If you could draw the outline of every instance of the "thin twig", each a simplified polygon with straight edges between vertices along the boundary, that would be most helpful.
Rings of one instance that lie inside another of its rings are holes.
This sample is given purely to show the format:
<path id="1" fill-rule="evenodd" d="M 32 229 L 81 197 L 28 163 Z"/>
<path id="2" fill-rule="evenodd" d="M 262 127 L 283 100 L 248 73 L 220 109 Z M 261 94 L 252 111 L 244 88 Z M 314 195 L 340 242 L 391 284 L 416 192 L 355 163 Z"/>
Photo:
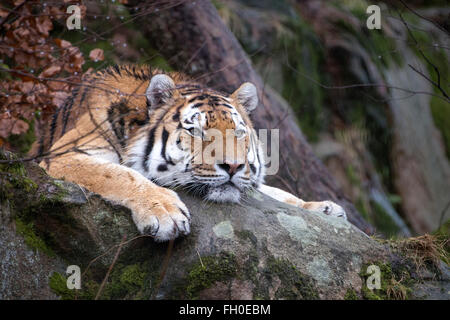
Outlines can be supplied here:
<path id="1" fill-rule="evenodd" d="M 96 295 L 95 300 L 98 300 L 106 283 L 111 272 L 118 258 L 123 245 L 126 240 L 126 235 L 124 235 L 121 243 L 119 246 L 115 256 L 106 274 Z"/>
<path id="2" fill-rule="evenodd" d="M 169 242 L 167 251 L 162 265 L 161 272 L 157 285 L 156 284 L 155 289 L 152 294 L 151 299 L 155 299 L 154 298 L 157 293 L 158 292 L 166 273 L 168 266 L 170 258 L 171 257 L 174 244 L 174 239 L 171 239 Z"/>
<path id="3" fill-rule="evenodd" d="M 418 51 L 423 58 L 434 70 L 437 76 L 437 82 L 435 82 L 430 79 L 422 73 L 419 72 L 412 67 L 410 66 L 413 70 L 417 72 L 422 76 L 433 84 L 442 94 L 446 99 L 448 103 L 449 101 L 450 103 L 450 97 L 442 87 L 441 84 L 441 75 L 439 69 L 424 53 L 420 47 L 419 43 L 410 29 L 399 10 L 397 10 L 397 12 L 408 33 L 415 43 Z"/>
<path id="4" fill-rule="evenodd" d="M 442 31 L 446 33 L 448 34 L 446 35 L 450 35 L 450 33 L 444 28 L 435 21 L 424 16 L 420 14 L 416 11 L 409 7 L 403 0 L 399 0 L 403 5 L 406 8 L 410 11 L 415 15 L 431 23 Z"/>
<path id="5" fill-rule="evenodd" d="M 197 254 L 199 258 L 200 262 L 202 266 L 202 268 L 206 268 L 205 267 L 203 263 L 200 255 L 198 250 L 196 249 Z"/>

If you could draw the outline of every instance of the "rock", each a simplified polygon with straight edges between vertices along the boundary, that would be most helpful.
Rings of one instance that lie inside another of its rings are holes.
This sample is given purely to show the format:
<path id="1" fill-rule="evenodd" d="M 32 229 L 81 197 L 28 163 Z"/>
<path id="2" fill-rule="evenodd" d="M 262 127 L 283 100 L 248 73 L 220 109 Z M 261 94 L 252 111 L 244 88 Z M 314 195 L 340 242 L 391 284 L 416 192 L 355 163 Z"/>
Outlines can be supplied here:
<path id="1" fill-rule="evenodd" d="M 389 269 L 389 275 L 410 270 L 409 262 L 395 254 L 388 246 L 366 235 L 349 223 L 341 219 L 314 214 L 274 200 L 257 192 L 250 193 L 242 204 L 218 204 L 205 202 L 184 193 L 179 193 L 192 213 L 191 234 L 170 243 L 157 243 L 147 236 L 139 236 L 128 209 L 110 203 L 98 196 L 72 184 L 48 178 L 34 163 L 26 163 L 24 173 L 37 184 L 33 191 L 25 192 L 21 187 L 15 188 L 8 199 L 2 201 L 2 216 L 9 216 L 10 223 L 2 219 L 0 238 L 0 266 L 2 281 L 0 295 L 3 299 L 38 298 L 92 299 L 96 296 L 109 268 L 112 270 L 99 297 L 103 299 L 173 299 L 342 299 L 350 297 L 370 298 L 364 285 L 367 265 L 375 264 Z M 82 290 L 69 290 L 66 286 L 65 270 L 68 265 L 78 265 L 82 272 Z M 18 234 L 14 234 L 14 225 L 29 227 Z M 437 275 L 432 285 L 442 286 Z M 26 195 L 30 197 L 30 201 L 23 201 Z"/>
<path id="2" fill-rule="evenodd" d="M 50 288 L 47 281 L 53 272 L 64 272 L 64 265 L 60 260 L 49 257 L 44 253 L 28 247 L 23 238 L 19 235 L 11 228 L 2 224 L 0 227 L 0 256 L 1 260 L 0 265 L 0 300 L 9 299 L 57 299 L 58 297 Z"/>
<path id="3" fill-rule="evenodd" d="M 388 104 L 391 115 L 394 141 L 391 154 L 394 170 L 394 183 L 402 199 L 403 211 L 414 230 L 420 234 L 436 230 L 446 221 L 450 220 L 450 209 L 448 211 L 450 187 L 450 164 L 446 156 L 441 134 L 436 128 L 431 113 L 429 95 L 415 95 L 406 99 L 395 99 L 400 93 L 393 90 Z M 418 75 L 406 64 L 405 66 L 397 67 L 386 70 L 385 75 L 387 84 L 393 87 L 400 86 L 407 89 L 424 92 L 433 92 L 432 85 L 424 78 Z M 396 44 L 402 53 L 403 58 L 417 69 L 422 70 L 427 75 L 426 66 L 404 43 L 400 42 Z M 392 19 L 392 24 L 400 24 L 397 28 L 401 30 L 401 22 Z"/>

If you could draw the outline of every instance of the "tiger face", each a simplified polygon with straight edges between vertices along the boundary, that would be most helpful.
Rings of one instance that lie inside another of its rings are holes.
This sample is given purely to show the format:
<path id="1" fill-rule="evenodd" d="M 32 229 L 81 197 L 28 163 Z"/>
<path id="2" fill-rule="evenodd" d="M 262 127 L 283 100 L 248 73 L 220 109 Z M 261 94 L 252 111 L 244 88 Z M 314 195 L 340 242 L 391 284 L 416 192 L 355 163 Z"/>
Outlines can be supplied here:
<path id="1" fill-rule="evenodd" d="M 245 83 L 231 95 L 225 95 L 192 83 L 174 83 L 169 75 L 154 75 L 146 92 L 152 121 L 146 136 L 139 138 L 130 154 L 139 155 L 144 159 L 141 173 L 161 186 L 182 187 L 208 200 L 218 202 L 239 202 L 246 189 L 258 187 L 262 183 L 264 175 L 263 150 L 249 117 L 248 113 L 257 107 L 258 101 L 256 87 L 250 83 Z M 132 164 L 137 160 L 131 159 Z"/>

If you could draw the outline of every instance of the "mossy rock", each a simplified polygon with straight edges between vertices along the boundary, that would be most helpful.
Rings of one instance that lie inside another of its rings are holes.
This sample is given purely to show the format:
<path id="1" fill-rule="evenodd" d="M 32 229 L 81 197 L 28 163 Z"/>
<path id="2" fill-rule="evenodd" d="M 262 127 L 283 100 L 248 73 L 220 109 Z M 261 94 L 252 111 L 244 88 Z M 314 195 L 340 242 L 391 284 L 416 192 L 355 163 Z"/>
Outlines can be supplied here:
<path id="1" fill-rule="evenodd" d="M 46 271 L 47 290 L 63 299 L 142 299 L 339 299 L 349 298 L 349 290 L 360 287 L 362 280 L 359 274 L 361 267 L 376 259 L 382 266 L 390 264 L 392 252 L 389 246 L 368 237 L 349 223 L 341 219 L 315 214 L 278 202 L 259 193 L 250 193 L 245 204 L 222 204 L 206 203 L 197 198 L 180 192 L 180 196 L 193 214 L 190 234 L 171 243 L 156 243 L 149 237 L 139 236 L 128 209 L 112 204 L 98 196 L 67 182 L 59 182 L 48 177 L 36 164 L 30 163 L 14 168 L 37 185 L 33 192 L 27 192 L 24 185 L 18 184 L 12 197 L 8 199 L 10 215 L 16 224 L 2 222 L 1 227 L 10 231 L 0 233 L 0 243 L 7 234 L 14 233 L 32 253 L 53 262 L 53 272 Z M 65 267 L 77 264 L 81 269 L 81 290 L 68 290 L 66 284 Z M 5 252 L 0 249 L 0 268 L 5 262 Z M 2 297 L 12 297 L 11 293 L 1 291 Z M 355 295 L 369 297 L 363 290 Z M 38 267 L 30 263 L 26 268 Z M 36 287 L 31 292 L 38 296 Z M 384 293 L 376 293 L 383 298 Z"/>

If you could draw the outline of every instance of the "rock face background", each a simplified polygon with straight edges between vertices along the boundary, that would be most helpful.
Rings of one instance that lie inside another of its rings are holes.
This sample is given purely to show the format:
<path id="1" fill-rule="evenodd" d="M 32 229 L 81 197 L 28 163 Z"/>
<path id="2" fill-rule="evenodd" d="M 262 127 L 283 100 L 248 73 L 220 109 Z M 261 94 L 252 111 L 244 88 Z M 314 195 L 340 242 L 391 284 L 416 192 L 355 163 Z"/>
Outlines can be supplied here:
<path id="1" fill-rule="evenodd" d="M 139 236 L 134 226 L 128 209 L 114 205 L 75 185 L 51 179 L 35 163 L 2 165 L 2 191 L 0 247 L 0 299 L 94 299 L 97 295 L 102 299 L 298 299 L 407 298 L 430 297 L 448 299 L 449 282 L 448 268 L 442 264 L 418 273 L 412 260 L 373 238 L 367 236 L 351 224 L 340 219 L 314 214 L 279 202 L 254 192 L 240 205 L 206 203 L 185 194 L 180 195 L 193 214 L 191 235 L 170 243 L 156 243 L 149 237 Z M 365 288 L 366 270 L 371 263 L 380 266 L 382 276 L 382 288 L 373 292 Z M 67 290 L 65 272 L 68 265 L 79 265 L 82 272 L 82 290 Z M 109 270 L 108 278 L 99 294 L 99 288 Z"/>

